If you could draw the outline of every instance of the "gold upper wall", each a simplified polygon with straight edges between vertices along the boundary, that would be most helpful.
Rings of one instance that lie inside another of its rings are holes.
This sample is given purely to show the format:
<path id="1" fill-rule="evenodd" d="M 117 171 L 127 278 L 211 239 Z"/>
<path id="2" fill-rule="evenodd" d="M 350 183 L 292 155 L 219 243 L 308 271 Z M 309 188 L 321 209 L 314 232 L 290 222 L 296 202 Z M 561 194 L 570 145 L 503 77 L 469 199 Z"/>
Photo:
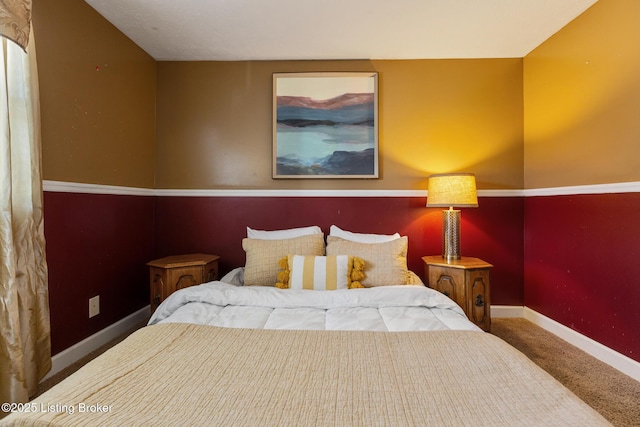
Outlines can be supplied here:
<path id="1" fill-rule="evenodd" d="M 156 62 L 81 0 L 33 0 L 33 20 L 38 56 L 41 102 L 43 179 L 149 188 L 249 188 L 424 189 L 426 176 L 434 172 L 467 171 L 476 173 L 480 189 L 510 189 L 640 181 L 638 100 L 640 96 L 640 31 L 640 2 L 633 0 L 601 0 L 523 59 L 341 61 L 172 62 Z M 273 72 L 302 72 L 307 71 L 375 71 L 379 73 L 379 180 L 271 180 L 271 78 Z"/>
<path id="2" fill-rule="evenodd" d="M 429 173 L 467 170 L 476 173 L 480 189 L 534 188 L 633 181 L 640 181 L 640 158 L 636 149 L 640 134 L 640 122 L 637 118 L 640 76 L 640 2 L 633 0 L 601 0 L 523 59 L 374 61 L 156 62 L 81 0 L 33 0 L 33 21 L 38 55 L 42 125 L 43 179 L 149 188 L 287 188 L 422 189 Z M 273 72 L 302 72 L 307 71 L 375 71 L 379 73 L 379 180 L 271 180 L 271 77 Z"/>
<path id="3" fill-rule="evenodd" d="M 524 164 L 525 188 L 536 188 L 640 181 L 640 24 L 640 0 L 600 0 L 589 9 L 524 58 Z"/>
<path id="4" fill-rule="evenodd" d="M 34 0 L 32 8 L 34 33 L 36 41 L 40 94 L 42 130 L 42 159 L 44 180 L 50 180 L 147 188 L 154 188 L 155 151 L 156 64 L 154 60 L 82 0 Z"/>
<path id="5" fill-rule="evenodd" d="M 424 189 L 426 177 L 433 172 L 468 171 L 477 173 L 479 188 L 523 188 L 522 107 L 522 60 L 312 61 L 215 62 L 156 62 L 82 0 L 33 0 L 33 20 L 38 54 L 42 125 L 43 177 L 49 180 L 149 188 L 183 188 L 190 189 L 249 188 Z M 371 71 L 379 72 L 379 180 L 272 180 L 272 170 L 272 72 Z"/>
<path id="6" fill-rule="evenodd" d="M 157 155 L 156 184 L 158 188 L 210 189 L 215 188 L 297 189 L 426 189 L 426 177 L 432 173 L 459 171 L 476 173 L 479 189 L 520 189 L 523 185 L 522 59 L 482 59 L 477 60 L 299 61 L 201 62 L 157 62 Z M 272 179 L 272 74 L 276 72 L 318 72 L 323 71 L 374 71 L 378 73 L 379 119 L 379 179 L 331 179 L 295 180 Z"/>

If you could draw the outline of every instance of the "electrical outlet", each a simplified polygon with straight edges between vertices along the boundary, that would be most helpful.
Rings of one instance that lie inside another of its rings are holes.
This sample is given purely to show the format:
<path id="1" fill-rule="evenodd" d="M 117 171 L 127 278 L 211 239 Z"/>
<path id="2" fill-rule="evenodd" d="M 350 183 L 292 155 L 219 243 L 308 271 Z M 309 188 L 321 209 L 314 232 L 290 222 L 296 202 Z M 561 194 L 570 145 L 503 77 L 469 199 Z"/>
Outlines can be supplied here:
<path id="1" fill-rule="evenodd" d="M 99 314 L 100 312 L 100 308 L 99 295 L 89 299 L 89 318 L 93 317 Z"/>

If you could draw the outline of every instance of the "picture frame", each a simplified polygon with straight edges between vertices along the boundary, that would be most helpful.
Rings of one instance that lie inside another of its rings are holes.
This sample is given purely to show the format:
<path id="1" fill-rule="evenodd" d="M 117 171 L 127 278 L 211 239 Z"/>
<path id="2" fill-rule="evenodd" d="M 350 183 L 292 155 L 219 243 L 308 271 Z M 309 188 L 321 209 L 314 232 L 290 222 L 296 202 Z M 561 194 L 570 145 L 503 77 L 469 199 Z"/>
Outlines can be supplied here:
<path id="1" fill-rule="evenodd" d="M 314 73 L 273 73 L 273 178 L 312 178 L 378 178 L 378 72 L 318 72 Z"/>

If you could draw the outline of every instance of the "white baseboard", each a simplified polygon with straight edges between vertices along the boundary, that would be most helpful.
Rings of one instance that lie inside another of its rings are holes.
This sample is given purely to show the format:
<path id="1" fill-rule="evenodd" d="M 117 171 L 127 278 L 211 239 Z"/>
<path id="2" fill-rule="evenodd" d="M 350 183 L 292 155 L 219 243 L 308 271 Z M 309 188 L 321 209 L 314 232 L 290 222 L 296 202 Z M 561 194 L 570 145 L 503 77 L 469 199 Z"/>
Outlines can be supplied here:
<path id="1" fill-rule="evenodd" d="M 491 318 L 524 318 L 524 306 L 499 306 L 491 305 Z"/>
<path id="2" fill-rule="evenodd" d="M 620 353 L 557 322 L 527 307 L 519 306 L 495 306 L 491 305 L 491 316 L 494 318 L 524 318 L 539 326 L 603 362 L 613 367 L 621 372 L 640 382 L 640 363 Z"/>
<path id="3" fill-rule="evenodd" d="M 524 306 L 524 318 L 530 321 L 586 352 L 592 356 L 613 367 L 637 381 L 640 381 L 640 363 L 618 352 L 555 321 Z"/>
<path id="4" fill-rule="evenodd" d="M 44 381 L 74 363 L 78 360 L 128 331 L 137 325 L 145 321 L 150 315 L 150 307 L 146 306 L 139 310 L 96 333 L 57 354 L 52 357 L 52 368 L 46 376 L 40 381 Z"/>

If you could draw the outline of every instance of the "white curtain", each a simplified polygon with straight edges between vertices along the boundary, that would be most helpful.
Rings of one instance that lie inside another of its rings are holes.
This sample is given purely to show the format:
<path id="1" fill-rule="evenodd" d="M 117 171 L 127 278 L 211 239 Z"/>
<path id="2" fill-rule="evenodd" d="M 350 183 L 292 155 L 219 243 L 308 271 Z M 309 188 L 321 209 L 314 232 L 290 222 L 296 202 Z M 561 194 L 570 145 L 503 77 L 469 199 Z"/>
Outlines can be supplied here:
<path id="1" fill-rule="evenodd" d="M 30 395 L 36 394 L 38 382 L 51 369 L 51 357 L 47 273 L 44 236 L 40 142 L 39 97 L 34 39 L 32 31 L 26 52 L 13 42 L 0 36 L 0 272 L 0 402 L 27 402 Z"/>

